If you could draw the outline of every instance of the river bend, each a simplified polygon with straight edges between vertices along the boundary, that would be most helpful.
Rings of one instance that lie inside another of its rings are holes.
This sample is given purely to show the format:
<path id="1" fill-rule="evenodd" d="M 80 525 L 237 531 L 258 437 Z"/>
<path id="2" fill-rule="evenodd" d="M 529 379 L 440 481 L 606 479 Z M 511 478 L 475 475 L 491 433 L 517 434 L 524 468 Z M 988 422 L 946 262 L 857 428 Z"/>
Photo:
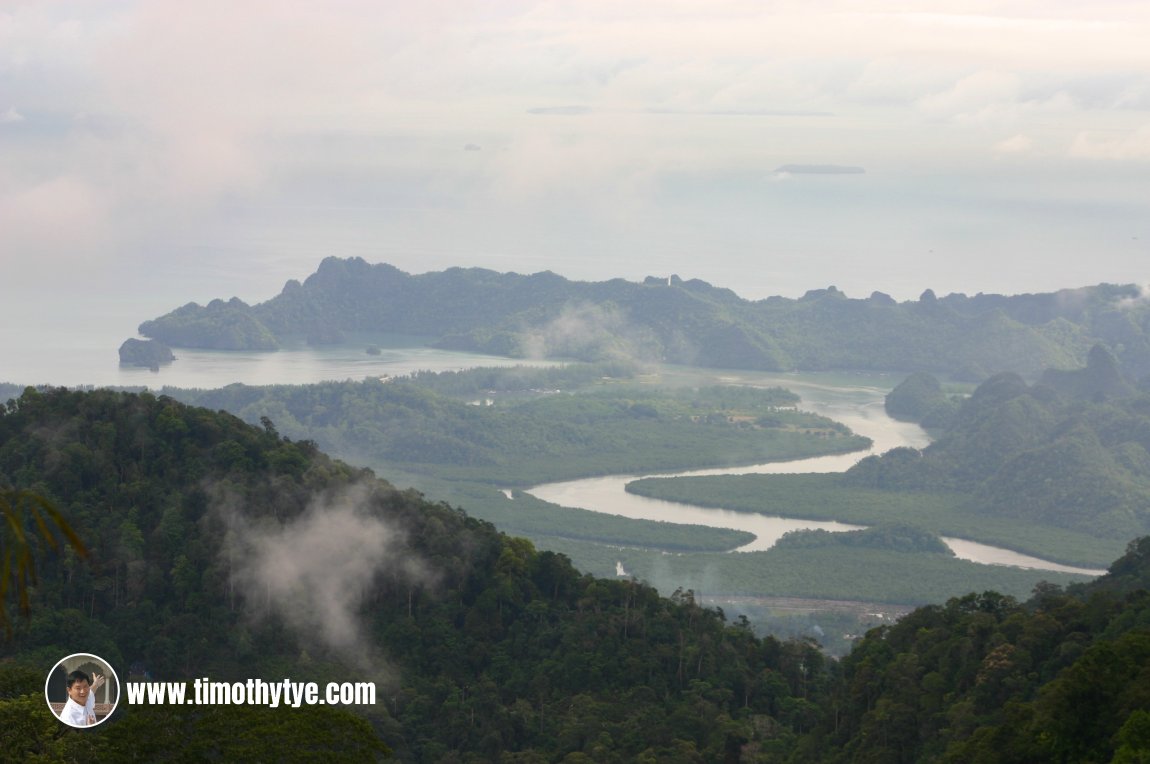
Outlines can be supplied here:
<path id="1" fill-rule="evenodd" d="M 733 551 L 742 552 L 770 549 L 784 533 L 797 529 L 858 530 L 865 526 L 828 521 L 816 521 L 725 510 L 654 499 L 625 492 L 627 483 L 645 477 L 694 476 L 733 474 L 783 474 L 843 472 L 866 456 L 901 446 L 923 448 L 930 442 L 926 433 L 916 424 L 896 421 L 886 415 L 883 404 L 886 388 L 867 384 L 828 384 L 818 381 L 817 375 L 770 377 L 749 374 L 728 377 L 725 382 L 788 387 L 803 396 L 802 407 L 845 424 L 856 433 L 871 438 L 874 445 L 866 451 L 731 468 L 708 469 L 657 475 L 616 475 L 544 484 L 527 489 L 528 494 L 555 504 L 636 519 L 662 521 L 742 530 L 755 534 L 755 540 Z M 1098 576 L 1106 571 L 1067 566 L 1005 549 L 958 538 L 942 537 L 958 558 L 975 562 Z"/>

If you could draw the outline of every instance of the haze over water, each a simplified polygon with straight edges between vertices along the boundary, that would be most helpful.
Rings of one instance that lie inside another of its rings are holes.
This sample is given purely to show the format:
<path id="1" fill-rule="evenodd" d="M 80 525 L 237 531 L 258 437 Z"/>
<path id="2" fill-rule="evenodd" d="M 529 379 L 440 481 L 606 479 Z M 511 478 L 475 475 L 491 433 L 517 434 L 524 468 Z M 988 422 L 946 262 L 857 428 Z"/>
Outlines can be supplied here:
<path id="1" fill-rule="evenodd" d="M 192 300 L 270 298 L 291 278 L 303 279 L 326 256 L 359 256 L 416 273 L 459 266 L 528 273 L 549 270 L 580 281 L 677 275 L 705 280 L 755 299 L 835 285 L 856 298 L 877 290 L 908 300 L 923 292 L 1034 292 L 1099 283 L 1143 283 L 1150 241 L 1150 12 L 1140 3 L 920 2 L 903 7 L 818 0 L 791 4 L 519 1 L 482 4 L 345 2 L 258 3 L 93 0 L 5 3 L 0 15 L 0 326 L 41 331 L 46 343 L 110 310 L 131 318 L 115 333 L 117 345 L 139 323 Z"/>
<path id="2" fill-rule="evenodd" d="M 417 338 L 378 334 L 350 338 L 338 346 L 310 347 L 301 341 L 286 344 L 281 350 L 273 352 L 175 349 L 177 360 L 156 370 L 119 365 L 116 346 L 105 333 L 49 333 L 33 336 L 20 336 L 18 332 L 6 332 L 12 351 L 0 365 L 0 382 L 73 386 L 87 385 L 159 389 L 163 386 L 210 389 L 237 383 L 251 385 L 310 384 L 319 382 L 397 377 L 420 371 L 444 372 L 484 366 L 550 365 L 554 362 L 504 358 L 425 347 Z M 377 356 L 365 353 L 368 344 L 382 348 Z"/>

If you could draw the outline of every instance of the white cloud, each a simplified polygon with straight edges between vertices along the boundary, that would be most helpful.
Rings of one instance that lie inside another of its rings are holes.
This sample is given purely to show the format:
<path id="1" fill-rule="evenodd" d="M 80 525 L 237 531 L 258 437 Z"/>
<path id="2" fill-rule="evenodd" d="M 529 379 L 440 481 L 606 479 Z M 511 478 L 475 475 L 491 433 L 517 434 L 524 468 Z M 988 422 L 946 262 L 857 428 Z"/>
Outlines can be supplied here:
<path id="1" fill-rule="evenodd" d="M 1070 147 L 1069 153 L 1071 157 L 1085 159 L 1118 160 L 1150 160 L 1150 124 L 1144 124 L 1139 128 L 1120 136 L 1100 136 L 1093 132 L 1087 131 L 1077 133 Z"/>
<path id="2" fill-rule="evenodd" d="M 258 522 L 246 516 L 234 497 L 225 497 L 216 505 L 217 513 L 229 527 L 226 548 L 222 551 L 233 581 L 248 601 L 249 616 L 263 618 L 274 612 L 306 643 L 315 641 L 342 657 L 348 664 L 379 671 L 381 659 L 371 641 L 363 614 L 380 578 L 386 576 L 419 590 L 436 579 L 422 559 L 408 549 L 404 535 L 380 516 L 371 485 L 358 485 L 337 496 L 314 499 L 304 513 L 281 524 Z"/>
<path id="3" fill-rule="evenodd" d="M 7 108 L 7 110 L 0 114 L 0 124 L 12 124 L 24 121 L 26 118 L 13 107 Z"/>
<path id="4" fill-rule="evenodd" d="M 1017 134 L 995 144 L 993 150 L 998 153 L 1005 154 L 1016 154 L 1025 153 L 1031 151 L 1033 147 L 1033 142 L 1031 138 L 1022 134 Z"/>
<path id="5" fill-rule="evenodd" d="M 994 71 L 980 71 L 963 78 L 944 91 L 935 93 L 918 100 L 918 107 L 928 115 L 938 118 L 955 118 L 976 121 L 989 119 L 1017 102 L 1021 84 L 1020 78 L 1013 73 Z"/>
<path id="6" fill-rule="evenodd" d="M 965 70 L 946 66 L 908 66 L 903 58 L 888 52 L 887 54 L 867 61 L 861 66 L 854 81 L 850 83 L 844 94 L 852 100 L 867 104 L 888 105 L 903 105 L 915 102 L 932 94 L 944 91 L 965 74 Z"/>
<path id="7" fill-rule="evenodd" d="M 771 169 L 790 163 L 860 164 L 894 183 L 898 169 L 940 176 L 1012 169 L 991 156 L 1026 152 L 1046 162 L 1052 146 L 1072 146 L 1075 156 L 1141 156 L 1136 121 L 1150 91 L 1150 6 L 1105 0 L 1089 5 L 1051 0 L 916 1 L 913 13 L 846 0 L 689 2 L 685 0 L 518 0 L 467 7 L 445 0 L 403 4 L 348 0 L 333 3 L 231 2 L 218 1 L 24 3 L 0 14 L 0 92 L 28 119 L 0 151 L 0 252 L 67 252 L 72 259 L 139 257 L 162 261 L 176 245 L 209 243 L 247 210 L 299 204 L 300 188 L 331 210 L 365 209 L 361 219 L 390 220 L 382 207 L 424 209 L 412 236 L 426 242 L 452 226 L 462 209 L 492 233 L 490 250 L 510 250 L 526 225 L 558 219 L 594 232 L 634 232 L 643 220 L 665 228 L 684 219 L 671 186 L 688 194 L 705 185 L 761 211 L 755 177 L 779 190 L 796 184 L 769 184 Z M 379 251 L 378 232 L 336 225 L 314 213 L 358 253 Z M 530 115 L 528 109 L 574 104 L 588 107 L 579 119 Z M 78 223 L 68 232 L 44 212 L 58 199 Z M 728 227 L 737 239 L 760 218 L 747 215 Z M 834 113 L 826 118 L 767 116 L 780 110 Z M 710 200 L 695 203 L 699 222 L 715 219 Z M 467 254 L 476 243 L 467 231 L 450 251 Z M 90 119 L 65 125 L 62 115 L 90 114 Z M 319 252 L 327 241 L 291 244 Z M 542 233 L 532 249 L 556 247 Z"/>

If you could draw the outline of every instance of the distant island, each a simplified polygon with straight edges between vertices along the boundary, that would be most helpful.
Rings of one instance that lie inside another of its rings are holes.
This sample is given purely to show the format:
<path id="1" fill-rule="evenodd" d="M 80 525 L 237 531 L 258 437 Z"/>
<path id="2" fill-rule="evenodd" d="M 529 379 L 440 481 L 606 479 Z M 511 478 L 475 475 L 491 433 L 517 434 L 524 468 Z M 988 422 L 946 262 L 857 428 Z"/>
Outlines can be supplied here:
<path id="1" fill-rule="evenodd" d="M 186 305 L 140 325 L 140 334 L 174 347 L 272 351 L 288 337 L 306 338 L 312 344 L 338 343 L 347 332 L 385 332 L 434 336 L 436 347 L 515 357 L 547 357 L 598 361 L 624 358 L 706 367 L 776 371 L 850 369 L 930 371 L 977 383 L 1004 370 L 1031 376 L 1049 368 L 1081 367 L 1091 346 L 1102 344 L 1115 358 L 1125 376 L 1136 380 L 1150 374 L 1150 341 L 1145 327 L 1150 316 L 1137 285 L 1100 285 L 1043 294 L 937 296 L 928 288 L 917 301 L 899 302 L 878 291 L 863 299 L 851 298 L 833 286 L 809 291 L 799 299 L 776 297 L 753 301 L 700 280 L 652 276 L 639 283 L 616 279 L 604 282 L 573 282 L 551 272 L 524 275 L 473 268 L 410 275 L 391 265 L 328 257 L 306 281 L 289 280 L 277 297 L 252 306 L 236 298 Z"/>
<path id="2" fill-rule="evenodd" d="M 175 360 L 175 356 L 167 345 L 157 340 L 142 340 L 131 338 L 122 343 L 119 349 L 119 357 L 121 365 L 143 367 L 156 369 Z"/>

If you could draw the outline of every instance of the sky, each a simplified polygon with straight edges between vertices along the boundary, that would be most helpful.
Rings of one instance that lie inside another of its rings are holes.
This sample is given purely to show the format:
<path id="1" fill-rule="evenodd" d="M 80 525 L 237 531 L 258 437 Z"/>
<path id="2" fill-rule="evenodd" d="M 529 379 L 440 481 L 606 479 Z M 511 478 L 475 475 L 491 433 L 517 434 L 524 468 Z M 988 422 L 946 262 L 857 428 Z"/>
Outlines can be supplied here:
<path id="1" fill-rule="evenodd" d="M 110 311 L 140 321 L 186 303 L 233 295 L 254 303 L 274 296 L 288 278 L 306 278 L 324 256 L 359 256 L 416 273 L 462 265 L 525 273 L 549 270 L 580 281 L 677 275 L 706 280 L 755 299 L 835 285 L 854 298 L 879 290 L 909 300 L 923 292 L 1033 292 L 1105 282 L 1145 283 L 1150 244 L 1150 4 L 1115 0 L 907 1 L 581 0 L 577 2 L 501 0 L 491 3 L 358 1 L 0 2 L 0 324 L 71 321 L 79 311 Z"/>

